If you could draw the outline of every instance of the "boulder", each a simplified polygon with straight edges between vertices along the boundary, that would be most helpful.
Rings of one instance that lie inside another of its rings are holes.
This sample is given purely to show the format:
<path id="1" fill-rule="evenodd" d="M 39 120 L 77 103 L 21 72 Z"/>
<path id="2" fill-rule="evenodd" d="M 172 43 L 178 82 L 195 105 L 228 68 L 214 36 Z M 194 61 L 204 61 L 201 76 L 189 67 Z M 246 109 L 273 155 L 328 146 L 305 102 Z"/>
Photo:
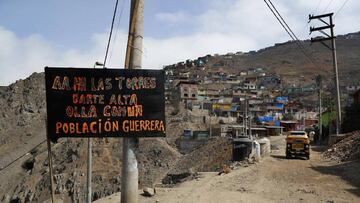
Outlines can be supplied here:
<path id="1" fill-rule="evenodd" d="M 143 189 L 143 196 L 150 197 L 154 196 L 156 193 L 156 192 L 155 188 L 149 188 L 147 187 Z"/>

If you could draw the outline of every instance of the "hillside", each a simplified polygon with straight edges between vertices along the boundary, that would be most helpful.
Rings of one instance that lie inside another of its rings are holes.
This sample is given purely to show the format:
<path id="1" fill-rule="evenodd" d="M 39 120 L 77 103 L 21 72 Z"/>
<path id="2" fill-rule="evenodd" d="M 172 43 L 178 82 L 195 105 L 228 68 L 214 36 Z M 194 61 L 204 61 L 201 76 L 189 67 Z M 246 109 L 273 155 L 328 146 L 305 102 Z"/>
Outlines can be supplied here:
<path id="1" fill-rule="evenodd" d="M 46 113 L 44 73 L 35 73 L 25 80 L 19 80 L 7 87 L 1 87 L 0 93 L 0 182 L 10 184 L 0 184 L 0 202 L 42 202 L 50 198 L 49 185 L 49 173 L 47 155 L 45 127 Z M 204 128 L 204 126 L 192 123 L 184 118 L 186 114 L 182 107 L 176 115 L 169 115 L 173 110 L 171 106 L 166 106 L 167 127 L 167 138 L 143 138 L 139 140 L 139 147 L 136 152 L 139 170 L 139 187 L 147 186 L 152 187 L 155 183 L 160 183 L 169 171 L 174 168 L 176 163 L 182 156 L 176 148 L 176 141 L 182 133 L 182 126 Z M 66 202 L 76 201 L 85 202 L 86 186 L 86 177 L 87 139 L 62 139 L 52 146 L 54 167 L 55 185 L 55 192 L 57 197 L 62 199 Z M 118 192 L 121 187 L 121 175 L 122 139 L 114 138 L 93 139 L 93 163 L 92 196 L 93 200 Z"/>
<path id="2" fill-rule="evenodd" d="M 298 85 L 304 82 L 309 83 L 313 82 L 314 77 L 319 74 L 323 75 L 325 79 L 325 84 L 333 80 L 333 76 L 332 52 L 320 43 L 312 43 L 308 40 L 302 42 L 305 49 L 314 60 L 315 65 L 302 53 L 297 45 L 294 41 L 290 41 L 283 43 L 278 43 L 273 46 L 258 50 L 245 53 L 240 52 L 223 55 L 213 55 L 209 57 L 208 62 L 205 66 L 205 73 L 200 70 L 188 69 L 188 70 L 201 75 L 206 75 L 207 72 L 222 71 L 235 74 L 250 68 L 262 68 L 271 73 L 276 73 L 282 77 L 286 84 L 291 85 L 295 84 Z M 337 36 L 336 40 L 338 65 L 339 73 L 340 85 L 343 86 L 353 83 L 357 83 L 360 76 L 360 32 Z M 305 77 L 305 81 L 301 80 Z"/>
<path id="3" fill-rule="evenodd" d="M 42 201 L 49 198 L 49 193 L 44 191 L 48 191 L 49 182 L 46 144 L 44 141 L 46 137 L 45 130 L 46 107 L 45 98 L 44 73 L 34 73 L 27 79 L 18 81 L 12 85 L 0 88 L 0 181 L 12 184 L 0 184 L 0 202 L 6 202 L 10 200 L 23 202 L 25 200 L 30 201 Z M 54 160 L 54 170 L 56 182 L 56 193 L 61 194 L 62 198 L 84 199 L 85 183 L 87 177 L 83 174 L 86 170 L 86 139 L 67 139 L 61 141 L 53 146 Z M 93 197 L 97 198 L 114 193 L 120 189 L 120 180 L 122 144 L 120 139 L 94 140 L 93 183 Z M 140 172 L 140 185 L 151 185 L 155 182 L 161 180 L 161 175 L 169 170 L 173 162 L 179 158 L 180 154 L 161 139 L 144 139 L 139 142 L 141 149 L 138 157 Z M 20 157 L 19 161 L 7 167 L 13 161 Z M 38 148 L 32 149 L 39 144 Z"/>
<path id="4" fill-rule="evenodd" d="M 49 199 L 49 176 L 47 156 L 45 141 L 45 127 L 46 111 L 44 77 L 44 73 L 34 73 L 29 78 L 17 81 L 6 87 L 0 87 L 0 182 L 9 184 L 0 184 L 0 202 L 18 201 L 38 202 Z M 190 119 L 184 118 L 189 114 L 182 108 L 179 113 L 172 115 L 172 107 L 167 105 L 166 109 L 167 129 L 167 138 L 161 138 L 141 139 L 137 153 L 139 168 L 139 176 L 140 186 L 152 186 L 160 182 L 167 174 L 191 167 L 196 170 L 203 170 L 207 171 L 226 162 L 230 152 L 229 141 L 225 140 L 208 142 L 208 146 L 203 146 L 188 155 L 181 155 L 177 148 L 176 141 L 180 136 L 184 128 L 192 128 L 203 129 L 207 127 L 201 124 L 193 123 Z M 331 52 L 320 44 L 310 45 L 309 41 L 304 41 L 305 45 L 321 66 L 314 67 L 300 52 L 294 42 L 287 42 L 253 52 L 220 56 L 211 56 L 205 67 L 205 71 L 195 68 L 188 69 L 194 73 L 205 74 L 210 71 L 224 70 L 230 73 L 235 73 L 252 68 L 261 67 L 270 72 L 278 73 L 287 85 L 307 83 L 314 83 L 313 78 L 318 74 L 323 74 L 328 82 L 332 81 L 332 69 Z M 83 201 L 85 197 L 86 139 L 64 139 L 53 146 L 55 170 L 56 194 L 67 202 L 73 200 Z M 93 200 L 120 191 L 122 139 L 95 139 L 93 153 Z M 353 33 L 337 37 L 339 69 L 341 85 L 344 85 L 357 82 L 360 77 L 360 33 Z M 222 148 L 214 159 L 202 159 L 197 155 L 213 156 L 214 149 L 218 148 L 218 144 L 222 144 Z M 213 87 L 219 87 L 216 83 Z"/>

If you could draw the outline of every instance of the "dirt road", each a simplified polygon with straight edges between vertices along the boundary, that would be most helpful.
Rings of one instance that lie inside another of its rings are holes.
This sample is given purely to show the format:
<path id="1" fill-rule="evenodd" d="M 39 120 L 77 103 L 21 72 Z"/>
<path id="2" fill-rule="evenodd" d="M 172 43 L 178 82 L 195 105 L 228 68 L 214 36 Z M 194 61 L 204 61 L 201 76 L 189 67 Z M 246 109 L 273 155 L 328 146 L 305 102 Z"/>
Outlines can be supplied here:
<path id="1" fill-rule="evenodd" d="M 199 179 L 185 182 L 174 188 L 157 188 L 157 194 L 150 198 L 140 197 L 140 202 L 151 203 L 157 202 L 170 203 L 219 203 L 260 202 L 360 202 L 360 163 L 348 163 L 338 164 L 324 160 L 320 155 L 319 149 L 314 147 L 312 148 L 310 160 L 300 159 L 284 159 L 285 144 L 284 137 L 276 137 L 271 139 L 273 145 L 279 146 L 279 150 L 273 151 L 270 157 L 263 158 L 260 163 L 244 168 L 237 169 L 226 175 L 218 176 L 217 173 L 201 173 Z"/>

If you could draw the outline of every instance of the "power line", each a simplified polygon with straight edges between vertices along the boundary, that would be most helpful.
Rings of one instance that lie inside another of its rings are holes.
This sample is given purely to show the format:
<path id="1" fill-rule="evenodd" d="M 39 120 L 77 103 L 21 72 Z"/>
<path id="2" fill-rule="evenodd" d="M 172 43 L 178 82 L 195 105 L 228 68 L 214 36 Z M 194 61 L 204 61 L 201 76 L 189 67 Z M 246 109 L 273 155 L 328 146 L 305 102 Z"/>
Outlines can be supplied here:
<path id="1" fill-rule="evenodd" d="M 290 33 L 288 33 L 293 40 L 297 39 L 294 33 L 290 28 L 288 24 L 285 22 L 284 18 L 280 15 L 279 11 L 275 8 L 274 4 L 269 0 L 268 0 L 272 7 L 280 18 L 281 20 L 282 23 L 281 23 L 283 26 L 282 22 L 283 24 L 284 23 L 286 27 L 286 28 L 284 29 L 289 30 Z M 275 15 L 274 11 L 273 14 Z M 278 16 L 277 19 L 279 20 Z"/>
<path id="2" fill-rule="evenodd" d="M 341 7 L 335 12 L 334 19 L 337 15 L 344 7 L 349 0 L 345 0 Z"/>
<path id="3" fill-rule="evenodd" d="M 316 7 L 312 13 L 314 14 L 318 13 L 317 12 L 320 8 L 320 6 L 322 2 L 322 0 L 319 0 L 319 1 Z M 304 26 L 301 30 L 301 31 L 308 27 L 309 25 L 310 24 L 306 22 Z M 307 34 L 308 31 L 309 30 L 305 30 Z"/>
<path id="4" fill-rule="evenodd" d="M 27 154 L 35 149 L 39 146 L 47 141 L 48 140 L 45 140 L 41 142 L 37 145 L 31 149 L 29 151 L 18 157 L 9 163 L 5 166 L 1 168 L 0 167 L 0 171 L 2 171 L 9 167 L 11 165 L 18 161 L 20 159 L 27 155 Z"/>
<path id="5" fill-rule="evenodd" d="M 296 40 L 295 39 L 295 43 L 299 46 L 300 50 L 311 63 L 316 66 L 316 65 L 312 57 L 308 55 L 308 54 L 305 49 L 305 48 L 301 43 L 301 42 L 297 36 L 295 34 L 290 27 L 286 22 L 274 5 L 271 1 L 272 0 L 267 0 L 269 1 L 271 5 L 279 16 L 280 16 L 281 19 L 292 34 Z"/>
<path id="6" fill-rule="evenodd" d="M 123 12 L 124 10 L 125 4 L 125 0 L 122 0 L 121 10 L 119 15 L 117 24 L 116 26 L 114 38 L 112 42 L 113 45 L 110 51 L 109 61 L 111 60 L 113 51 L 114 49 L 114 45 L 116 45 L 116 41 L 118 34 L 118 32 L 120 24 L 122 17 Z"/>
<path id="7" fill-rule="evenodd" d="M 330 1 L 322 13 L 325 13 L 331 4 L 332 4 L 333 0 L 330 0 Z"/>
<path id="8" fill-rule="evenodd" d="M 288 30 L 283 23 L 275 13 L 270 6 L 266 0 L 264 0 L 264 1 L 270 10 L 277 19 L 278 21 L 288 34 L 295 42 L 295 39 L 290 32 L 289 30 L 288 32 Z"/>
<path id="9" fill-rule="evenodd" d="M 281 15 L 278 11 L 274 5 L 271 1 L 272 0 L 268 0 L 272 7 L 272 9 L 266 0 L 264 0 L 264 1 L 268 7 L 285 30 L 289 35 L 295 42 L 297 46 L 298 46 L 300 50 L 309 61 L 315 66 L 317 66 L 316 65 L 312 57 L 308 55 L 308 54 L 305 49 L 305 48 L 301 43 L 301 42 Z M 280 16 L 281 20 L 279 18 Z M 276 12 L 276 14 L 274 13 Z M 275 9 L 275 12 L 274 11 Z"/>
<path id="10" fill-rule="evenodd" d="M 111 27 L 108 41 L 105 55 L 103 66 L 105 69 L 106 65 L 106 62 L 108 54 L 110 43 L 112 35 L 114 23 L 117 9 L 118 4 L 118 0 L 116 0 L 116 2 L 113 15 Z"/>
<path id="11" fill-rule="evenodd" d="M 314 14 L 318 13 L 317 12 L 320 8 L 320 6 L 322 2 L 322 0 L 319 0 L 319 1 L 316 7 L 313 11 L 312 13 Z M 306 22 L 304 26 L 301 30 L 302 34 L 305 29 L 308 30 L 306 28 L 308 27 L 308 23 Z"/>
<path id="12" fill-rule="evenodd" d="M 286 22 L 276 8 L 271 1 L 272 0 L 268 0 L 271 5 L 275 11 L 281 19 L 291 33 L 294 37 L 295 39 L 299 41 L 299 39 L 297 37 Z"/>
<path id="13" fill-rule="evenodd" d="M 38 144 L 26 152 L 15 159 L 9 163 L 5 165 L 6 166 L 0 168 L 0 172 L 4 170 L 22 158 L 30 153 L 41 145 L 47 141 L 47 139 L 46 139 L 42 141 Z M 67 150 L 66 148 L 67 152 L 69 149 L 67 144 L 66 144 L 69 141 L 67 141 L 66 139 L 66 143 L 62 143 L 60 141 L 59 144 L 65 144 L 67 145 L 66 146 Z M 103 146 L 101 147 L 105 147 L 107 146 Z M 41 153 L 43 153 L 42 151 Z"/>
<path id="14" fill-rule="evenodd" d="M 294 40 L 300 42 L 300 40 L 298 38 L 287 23 L 286 22 L 279 12 L 278 11 L 274 5 L 271 1 L 272 0 L 268 0 L 273 8 L 284 23 L 288 29 L 294 37 L 296 40 Z M 300 46 L 302 46 L 301 43 Z"/>
<path id="15" fill-rule="evenodd" d="M 319 1 L 313 13 L 315 14 L 319 8 L 321 4 L 322 0 L 319 0 Z"/>

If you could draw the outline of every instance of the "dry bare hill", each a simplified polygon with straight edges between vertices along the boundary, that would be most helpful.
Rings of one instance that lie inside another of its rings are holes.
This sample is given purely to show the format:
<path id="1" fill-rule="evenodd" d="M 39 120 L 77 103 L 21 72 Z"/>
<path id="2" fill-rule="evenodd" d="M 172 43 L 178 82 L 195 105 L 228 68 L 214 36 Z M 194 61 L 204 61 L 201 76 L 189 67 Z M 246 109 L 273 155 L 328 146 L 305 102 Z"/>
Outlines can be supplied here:
<path id="1" fill-rule="evenodd" d="M 45 130 L 44 132 L 46 106 L 45 99 L 44 74 L 35 73 L 25 80 L 20 80 L 13 84 L 7 87 L 2 87 L 0 94 L 0 169 L 17 157 L 25 152 L 26 152 L 45 139 Z"/>
<path id="2" fill-rule="evenodd" d="M 7 87 L 1 87 L 0 94 L 0 182 L 6 184 L 0 184 L 0 202 L 7 202 L 11 200 L 21 202 L 40 202 L 49 198 L 49 178 L 46 146 L 44 142 L 45 138 L 45 100 L 44 73 L 35 73 L 26 79 L 18 81 Z M 53 146 L 54 158 L 54 168 L 56 187 L 56 193 L 68 202 L 72 199 L 84 200 L 85 196 L 86 146 L 86 139 L 64 139 Z M 93 199 L 99 198 L 117 192 L 120 188 L 122 143 L 120 139 L 109 139 L 94 140 L 93 157 Z M 160 182 L 162 178 L 171 168 L 181 155 L 167 143 L 174 143 L 179 134 L 174 134 L 166 139 L 141 139 L 139 143 L 139 150 L 137 151 L 140 177 L 140 185 L 150 186 L 156 182 Z M 14 164 L 10 164 L 19 158 Z M 39 144 L 38 148 L 32 149 Z"/>
<path id="3" fill-rule="evenodd" d="M 0 202 L 41 202 L 49 198 L 49 175 L 45 135 L 45 98 L 44 73 L 34 73 L 27 79 L 18 81 L 10 86 L 0 88 L 0 183 L 5 183 L 0 185 Z M 182 107 L 176 115 L 169 114 L 174 111 L 171 106 L 166 105 L 167 138 L 142 138 L 139 142 L 139 147 L 136 152 L 138 161 L 140 186 L 151 186 L 160 182 L 175 165 L 182 155 L 176 149 L 176 141 L 182 133 L 183 127 L 190 128 L 194 126 L 200 128 L 202 127 L 185 120 L 186 113 Z M 86 139 L 63 139 L 53 146 L 54 161 L 55 187 L 56 195 L 66 202 L 77 201 L 84 202 L 86 191 Z M 120 191 L 121 170 L 122 144 L 121 139 L 110 138 L 106 139 L 95 139 L 93 150 L 93 200 Z"/>
<path id="4" fill-rule="evenodd" d="M 50 198 L 48 189 L 49 181 L 47 156 L 45 143 L 41 144 L 45 139 L 45 98 L 44 73 L 34 73 L 28 78 L 17 82 L 7 87 L 0 87 L 0 202 L 19 201 L 38 202 Z M 202 147 L 188 155 L 183 156 L 176 150 L 176 141 L 182 132 L 183 128 L 193 127 L 197 129 L 202 129 L 207 127 L 192 123 L 190 119 L 183 119 L 187 115 L 182 109 L 177 115 L 171 115 L 172 110 L 167 105 L 167 138 L 141 139 L 137 154 L 139 162 L 140 185 L 152 185 L 160 181 L 170 172 L 192 167 L 196 170 L 204 170 L 220 164 L 222 157 L 227 157 L 229 151 L 226 146 L 212 161 L 208 158 L 214 155 L 215 149 L 220 142 L 226 145 L 227 141 L 211 142 L 206 146 Z M 313 68 L 310 63 L 303 58 L 294 43 L 290 42 L 261 50 L 254 53 L 236 56 L 231 59 L 226 59 L 226 65 L 230 70 L 237 71 L 251 67 L 267 67 L 271 70 L 279 73 L 287 78 L 292 78 L 298 79 L 299 75 L 304 75 L 309 78 L 313 78 L 314 74 L 320 73 L 331 75 L 331 52 L 318 44 L 312 45 L 313 53 L 323 66 L 319 68 Z M 79 139 L 65 139 L 54 146 L 54 157 L 57 195 L 68 201 L 77 199 L 83 202 L 85 191 L 85 179 L 86 141 Z M 120 190 L 121 146 L 121 139 L 108 139 L 106 140 L 95 140 L 93 173 L 93 199 L 108 195 Z M 343 81 L 353 81 L 360 77 L 359 65 L 360 43 L 360 33 L 355 33 L 338 37 L 339 72 Z M 215 57 L 213 57 L 211 63 L 215 63 Z M 19 158 L 19 160 L 8 166 L 8 165 Z M 205 156 L 203 163 L 201 156 Z M 37 148 L 29 151 L 39 144 Z M 221 60 L 225 60 L 222 55 Z"/>
<path id="5" fill-rule="evenodd" d="M 317 74 L 321 74 L 325 76 L 325 80 L 329 82 L 333 80 L 332 73 L 333 69 L 332 62 L 332 52 L 320 43 L 313 43 L 312 45 L 308 39 L 302 42 L 308 54 L 312 56 L 315 65 L 302 53 L 296 43 L 292 41 L 276 44 L 273 46 L 251 52 L 229 56 L 225 55 L 215 56 L 211 57 L 208 65 L 206 66 L 213 67 L 206 70 L 210 71 L 215 68 L 220 68 L 231 73 L 237 73 L 242 70 L 246 70 L 250 68 L 265 68 L 267 71 L 280 74 L 287 84 L 291 84 L 310 83 L 314 79 Z M 360 32 L 343 35 L 339 35 L 336 40 L 338 65 L 339 69 L 340 84 L 345 85 L 352 82 L 358 82 L 358 78 L 360 78 Z M 305 81 L 300 81 L 300 76 L 305 76 Z"/>

